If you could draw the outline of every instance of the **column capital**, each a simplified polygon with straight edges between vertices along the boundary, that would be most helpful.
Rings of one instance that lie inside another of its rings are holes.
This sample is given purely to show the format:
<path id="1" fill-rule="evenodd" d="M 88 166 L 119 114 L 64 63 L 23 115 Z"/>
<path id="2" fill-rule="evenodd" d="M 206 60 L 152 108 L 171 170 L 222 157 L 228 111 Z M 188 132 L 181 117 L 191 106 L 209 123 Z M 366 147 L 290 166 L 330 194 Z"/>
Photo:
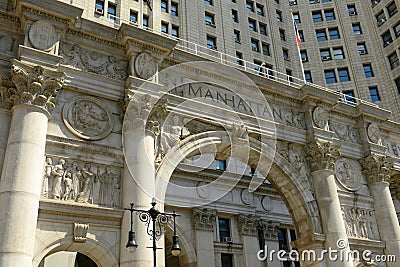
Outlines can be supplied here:
<path id="1" fill-rule="evenodd" d="M 372 184 L 381 182 L 388 183 L 390 179 L 390 171 L 389 164 L 390 164 L 387 160 L 386 155 L 379 154 L 375 153 L 371 153 L 371 154 L 364 158 L 360 160 L 360 162 L 363 168 L 363 172 L 365 175 L 367 179 L 368 184 Z"/>
<path id="2" fill-rule="evenodd" d="M 64 82 L 65 74 L 66 73 L 47 70 L 40 66 L 30 66 L 22 64 L 18 61 L 14 60 L 11 70 L 11 78 L 13 86 L 6 89 L 4 93 L 7 108 L 10 109 L 19 105 L 26 104 L 35 106 L 44 109 L 50 113 L 54 107 L 57 101 L 56 96 L 59 91 L 62 87 Z"/>
<path id="3" fill-rule="evenodd" d="M 238 219 L 239 225 L 238 223 L 239 228 L 239 232 L 243 235 L 253 236 L 257 236 L 258 232 L 257 230 L 260 228 L 260 219 L 258 216 L 252 215 L 244 215 L 240 214 Z"/>
<path id="4" fill-rule="evenodd" d="M 278 239 L 278 232 L 280 225 L 280 223 L 278 222 L 266 221 L 263 220 L 259 223 L 261 224 L 261 228 L 263 231 L 265 240 L 277 241 Z"/>
<path id="5" fill-rule="evenodd" d="M 194 228 L 200 230 L 213 231 L 214 224 L 215 222 L 216 212 L 217 211 L 204 208 L 203 209 L 195 208 L 194 208 L 192 212 L 192 217 Z"/>
<path id="6" fill-rule="evenodd" d="M 332 141 L 328 141 L 316 138 L 307 144 L 306 148 L 308 155 L 307 159 L 309 162 L 312 172 L 323 170 L 327 170 L 334 171 L 335 161 L 335 156 L 339 156 L 339 145 L 334 144 Z"/>

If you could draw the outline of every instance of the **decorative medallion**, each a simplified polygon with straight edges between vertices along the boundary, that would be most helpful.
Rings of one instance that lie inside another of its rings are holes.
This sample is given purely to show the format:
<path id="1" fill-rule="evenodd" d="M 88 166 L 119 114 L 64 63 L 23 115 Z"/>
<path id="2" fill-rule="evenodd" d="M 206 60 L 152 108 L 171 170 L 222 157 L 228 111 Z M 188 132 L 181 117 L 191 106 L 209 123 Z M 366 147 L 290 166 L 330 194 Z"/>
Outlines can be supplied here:
<path id="1" fill-rule="evenodd" d="M 199 182 L 196 188 L 197 193 L 200 198 L 205 199 L 209 198 L 210 196 L 210 191 L 207 185 L 209 184 L 205 182 Z"/>
<path id="2" fill-rule="evenodd" d="M 264 196 L 261 201 L 261 205 L 264 210 L 267 211 L 271 211 L 273 207 L 271 198 L 268 196 Z"/>
<path id="3" fill-rule="evenodd" d="M 36 21 L 31 27 L 29 31 L 29 39 L 33 47 L 40 50 L 47 51 L 51 49 L 56 43 L 58 40 L 57 35 L 55 29 L 53 25 L 46 21 L 40 20 L 41 21 Z"/>
<path id="4" fill-rule="evenodd" d="M 150 78 L 156 74 L 158 69 L 158 65 L 156 61 L 149 53 L 145 52 L 144 52 L 140 54 L 139 54 L 135 61 L 135 70 L 138 76 L 143 79 L 147 79 L 146 80 Z"/>
<path id="5" fill-rule="evenodd" d="M 338 159 L 340 160 L 336 161 L 335 167 L 336 177 L 337 181 L 347 190 L 352 191 L 358 191 L 361 185 L 361 173 L 354 168 L 354 166 L 346 159 Z"/>
<path id="6" fill-rule="evenodd" d="M 252 192 L 251 194 L 247 188 L 241 191 L 241 198 L 242 202 L 246 205 L 250 205 L 253 204 L 253 197 Z"/>
<path id="7" fill-rule="evenodd" d="M 74 134 L 82 139 L 91 140 L 99 140 L 104 138 L 113 130 L 113 122 L 112 115 L 108 108 L 95 98 L 87 96 L 79 96 L 66 103 L 63 108 L 63 121 L 67 128 Z"/>
<path id="8" fill-rule="evenodd" d="M 318 106 L 314 109 L 313 114 L 313 119 L 314 123 L 317 127 L 321 129 L 328 130 L 328 114 L 322 107 Z"/>
<path id="9" fill-rule="evenodd" d="M 367 131 L 368 137 L 370 141 L 374 143 L 379 144 L 381 143 L 381 135 L 380 130 L 378 125 L 374 123 L 372 123 L 368 126 Z"/>

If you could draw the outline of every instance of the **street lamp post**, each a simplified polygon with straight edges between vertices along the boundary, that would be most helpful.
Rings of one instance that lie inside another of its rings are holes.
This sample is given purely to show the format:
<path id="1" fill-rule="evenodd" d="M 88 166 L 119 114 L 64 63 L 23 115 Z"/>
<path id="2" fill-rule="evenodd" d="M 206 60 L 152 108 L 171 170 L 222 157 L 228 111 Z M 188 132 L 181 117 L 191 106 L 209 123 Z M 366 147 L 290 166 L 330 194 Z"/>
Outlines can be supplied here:
<path id="1" fill-rule="evenodd" d="M 169 218 L 172 218 L 174 226 L 173 243 L 171 248 L 171 252 L 173 256 L 178 256 L 181 250 L 179 244 L 179 239 L 176 233 L 176 217 L 180 216 L 173 211 L 173 213 L 162 213 L 155 207 L 156 203 L 154 200 L 151 204 L 153 206 L 148 210 L 133 209 L 134 204 L 130 202 L 130 208 L 125 208 L 125 210 L 129 210 L 131 214 L 131 226 L 128 237 L 128 241 L 126 247 L 130 252 L 134 252 L 138 245 L 136 242 L 135 233 L 133 230 L 133 212 L 136 211 L 138 215 L 140 220 L 146 224 L 147 228 L 147 234 L 151 237 L 153 242 L 152 247 L 147 247 L 153 249 L 154 267 L 156 267 L 156 253 L 157 249 L 163 249 L 157 247 L 156 242 L 162 235 L 162 225 L 166 224 Z M 153 225 L 150 228 L 150 222 Z"/>

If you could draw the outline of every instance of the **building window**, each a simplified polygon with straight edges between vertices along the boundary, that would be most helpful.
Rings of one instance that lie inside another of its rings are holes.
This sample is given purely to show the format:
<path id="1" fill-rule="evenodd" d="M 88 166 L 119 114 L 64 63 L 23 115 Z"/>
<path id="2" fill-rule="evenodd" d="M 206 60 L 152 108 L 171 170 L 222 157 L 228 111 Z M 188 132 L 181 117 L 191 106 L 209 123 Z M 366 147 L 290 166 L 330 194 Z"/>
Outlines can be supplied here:
<path id="1" fill-rule="evenodd" d="M 340 36 L 338 28 L 337 27 L 335 28 L 330 28 L 328 29 L 330 38 L 330 40 L 340 39 Z"/>
<path id="2" fill-rule="evenodd" d="M 279 22 L 283 22 L 282 16 L 282 12 L 277 10 L 276 13 L 276 17 Z"/>
<path id="3" fill-rule="evenodd" d="M 360 55 L 368 54 L 367 53 L 366 47 L 365 43 L 357 43 L 358 51 Z"/>
<path id="4" fill-rule="evenodd" d="M 238 11 L 237 10 L 233 10 L 232 8 L 232 18 L 233 22 L 238 23 Z"/>
<path id="5" fill-rule="evenodd" d="M 322 12 L 320 11 L 313 11 L 312 13 L 313 21 L 315 22 L 319 22 L 323 21 Z"/>
<path id="6" fill-rule="evenodd" d="M 161 22 L 161 32 L 167 34 L 168 34 L 168 23 L 164 22 Z"/>
<path id="7" fill-rule="evenodd" d="M 251 41 L 251 45 L 252 51 L 258 52 L 260 51 L 259 46 L 259 41 L 255 39 L 252 38 Z"/>
<path id="8" fill-rule="evenodd" d="M 400 77 L 399 77 L 395 79 L 395 83 L 399 94 L 400 94 Z"/>
<path id="9" fill-rule="evenodd" d="M 240 35 L 240 31 L 236 30 L 234 30 L 234 39 L 236 43 L 240 43 L 241 42 L 240 39 L 241 41 Z"/>
<path id="10" fill-rule="evenodd" d="M 205 23 L 206 25 L 215 26 L 215 24 L 214 15 L 207 12 L 205 14 Z"/>
<path id="11" fill-rule="evenodd" d="M 348 12 L 350 16 L 358 15 L 357 14 L 357 13 L 355 5 L 350 5 L 346 6 L 348 7 Z"/>
<path id="12" fill-rule="evenodd" d="M 130 10 L 130 22 L 135 23 L 137 23 L 138 17 L 138 12 Z"/>
<path id="13" fill-rule="evenodd" d="M 178 3 L 171 2 L 171 12 L 170 12 L 172 16 L 178 16 Z"/>
<path id="14" fill-rule="evenodd" d="M 312 76 L 310 71 L 304 71 L 304 77 L 306 81 L 306 82 L 310 83 L 314 82 L 312 80 Z"/>
<path id="15" fill-rule="evenodd" d="M 112 19 L 113 20 L 117 19 L 116 18 L 116 5 L 109 3 L 108 4 L 108 10 L 107 14 L 108 18 Z"/>
<path id="16" fill-rule="evenodd" d="M 229 238 L 231 237 L 230 228 L 230 220 L 226 218 L 218 218 L 218 223 L 219 229 L 218 227 L 219 232 L 219 236 L 220 242 L 227 242 L 227 238 Z"/>
<path id="17" fill-rule="evenodd" d="M 295 24 L 300 24 L 301 22 L 300 16 L 299 13 L 294 13 L 293 15 L 293 19 Z"/>
<path id="18" fill-rule="evenodd" d="M 325 2 L 331 2 L 331 0 L 322 0 L 323 4 Z"/>
<path id="19" fill-rule="evenodd" d="M 218 170 L 225 171 L 226 169 L 226 160 L 216 160 L 216 169 Z"/>
<path id="20" fill-rule="evenodd" d="M 335 72 L 334 70 L 326 70 L 324 71 L 325 77 L 325 79 L 327 84 L 336 83 L 337 81 L 336 77 Z"/>
<path id="21" fill-rule="evenodd" d="M 243 59 L 243 55 L 242 53 L 237 51 L 236 54 L 237 61 L 236 59 L 237 66 L 238 65 L 243 66 L 244 64 Z"/>
<path id="22" fill-rule="evenodd" d="M 320 30 L 316 30 L 316 34 L 318 42 L 319 41 L 323 41 L 327 40 L 327 37 L 325 29 L 318 29 Z"/>
<path id="23" fill-rule="evenodd" d="M 338 68 L 339 81 L 341 82 L 345 82 L 350 81 L 350 77 L 349 73 L 348 68 L 340 68 L 339 70 Z"/>
<path id="24" fill-rule="evenodd" d="M 302 62 L 308 62 L 308 58 L 307 51 L 305 50 L 301 50 L 300 53 Z"/>
<path id="25" fill-rule="evenodd" d="M 372 6 L 373 7 L 377 5 L 380 1 L 381 0 L 371 0 Z"/>
<path id="26" fill-rule="evenodd" d="M 332 60 L 331 59 L 330 49 L 323 49 L 321 50 L 320 51 L 320 56 L 322 61 Z"/>
<path id="27" fill-rule="evenodd" d="M 333 48 L 333 55 L 334 59 L 342 59 L 346 58 L 344 56 L 344 52 L 342 47 L 336 47 L 338 48 Z"/>
<path id="28" fill-rule="evenodd" d="M 251 31 L 255 31 L 256 32 L 257 30 L 256 21 L 252 19 L 249 18 L 248 21 L 249 28 Z"/>
<path id="29" fill-rule="evenodd" d="M 233 255 L 231 254 L 221 253 L 221 267 L 233 267 Z"/>
<path id="30" fill-rule="evenodd" d="M 143 15 L 143 27 L 148 28 L 149 26 L 149 17 L 147 15 Z"/>
<path id="31" fill-rule="evenodd" d="M 280 38 L 282 41 L 286 41 L 285 32 L 285 30 L 281 29 L 279 29 Z"/>
<path id="32" fill-rule="evenodd" d="M 286 229 L 284 229 L 280 228 L 279 230 L 278 228 L 278 234 L 279 250 L 283 250 L 288 251 L 289 249 L 289 244 L 287 236 Z"/>
<path id="33" fill-rule="evenodd" d="M 259 25 L 259 32 L 263 35 L 267 35 L 267 29 L 266 25 L 260 22 Z"/>
<path id="34" fill-rule="evenodd" d="M 353 90 L 348 90 L 350 91 L 343 91 L 344 96 L 346 103 L 353 104 L 355 104 L 355 95 Z"/>
<path id="35" fill-rule="evenodd" d="M 248 11 L 253 12 L 254 12 L 254 3 L 251 1 L 246 1 L 246 7 Z"/>
<path id="36" fill-rule="evenodd" d="M 354 34 L 356 35 L 360 35 L 362 34 L 361 27 L 359 23 L 354 24 L 352 25 Z"/>
<path id="37" fill-rule="evenodd" d="M 270 45 L 265 43 L 262 43 L 262 51 L 263 55 L 270 56 Z"/>
<path id="38" fill-rule="evenodd" d="M 297 5 L 297 0 L 289 0 L 289 4 L 290 6 Z"/>
<path id="39" fill-rule="evenodd" d="M 299 37 L 302 43 L 305 42 L 304 37 L 303 31 L 302 30 L 298 30 Z"/>
<path id="40" fill-rule="evenodd" d="M 207 5 L 213 5 L 213 1 L 211 0 L 204 0 L 204 3 Z"/>
<path id="41" fill-rule="evenodd" d="M 374 77 L 374 75 L 371 64 L 363 64 L 363 67 L 366 78 Z"/>
<path id="42" fill-rule="evenodd" d="M 103 15 L 104 13 L 104 1 L 96 0 L 95 9 L 95 13 L 99 15 Z"/>
<path id="43" fill-rule="evenodd" d="M 396 51 L 394 52 L 388 56 L 389 63 L 391 67 L 392 70 L 399 66 L 399 61 Z"/>
<path id="44" fill-rule="evenodd" d="M 381 37 L 383 42 L 383 46 L 385 47 L 393 42 L 391 34 L 389 30 L 387 30 Z"/>
<path id="45" fill-rule="evenodd" d="M 261 4 L 256 4 L 256 11 L 258 15 L 263 16 L 264 16 L 264 6 L 260 5 Z"/>
<path id="46" fill-rule="evenodd" d="M 400 36 L 400 22 L 396 24 L 393 28 L 394 33 L 396 38 L 399 38 Z"/>
<path id="47" fill-rule="evenodd" d="M 372 101 L 373 102 L 380 101 L 380 98 L 377 87 L 375 86 L 373 87 L 369 87 L 370 96 Z"/>
<path id="48" fill-rule="evenodd" d="M 171 31 L 171 35 L 176 38 L 179 38 L 179 26 L 173 25 L 172 26 Z"/>
<path id="49" fill-rule="evenodd" d="M 216 51 L 217 47 L 216 42 L 216 37 L 211 36 L 207 35 L 207 48 L 211 49 L 215 49 Z"/>
<path id="50" fill-rule="evenodd" d="M 328 10 L 326 10 L 324 11 L 325 15 L 325 20 L 328 21 L 335 20 L 335 17 L 334 10 L 332 9 Z"/>
<path id="51" fill-rule="evenodd" d="M 383 11 L 381 12 L 377 15 L 375 16 L 377 21 L 377 25 L 380 26 L 384 23 L 386 22 L 386 17 L 384 12 Z"/>
<path id="52" fill-rule="evenodd" d="M 164 0 L 161 0 L 161 11 L 167 13 L 168 13 L 168 1 Z"/>
<path id="53" fill-rule="evenodd" d="M 289 50 L 285 48 L 282 48 L 282 51 L 284 60 L 289 61 L 290 61 L 289 52 Z"/>
<path id="54" fill-rule="evenodd" d="M 397 11 L 397 7 L 394 1 L 392 2 L 386 7 L 389 15 L 389 17 L 391 17 L 395 14 L 396 14 L 398 10 Z"/>

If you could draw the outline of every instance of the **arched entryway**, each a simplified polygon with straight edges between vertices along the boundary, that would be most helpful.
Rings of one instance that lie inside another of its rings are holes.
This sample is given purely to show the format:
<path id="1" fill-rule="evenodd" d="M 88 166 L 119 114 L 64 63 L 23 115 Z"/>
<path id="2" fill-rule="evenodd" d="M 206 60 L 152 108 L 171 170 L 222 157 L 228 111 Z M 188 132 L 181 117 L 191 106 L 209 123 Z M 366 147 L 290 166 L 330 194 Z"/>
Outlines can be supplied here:
<path id="1" fill-rule="evenodd" d="M 89 257 L 84 254 L 77 252 L 71 252 L 61 251 L 49 255 L 44 258 L 39 265 L 39 267 L 55 267 L 53 266 L 62 267 L 98 267 L 98 265 Z"/>

